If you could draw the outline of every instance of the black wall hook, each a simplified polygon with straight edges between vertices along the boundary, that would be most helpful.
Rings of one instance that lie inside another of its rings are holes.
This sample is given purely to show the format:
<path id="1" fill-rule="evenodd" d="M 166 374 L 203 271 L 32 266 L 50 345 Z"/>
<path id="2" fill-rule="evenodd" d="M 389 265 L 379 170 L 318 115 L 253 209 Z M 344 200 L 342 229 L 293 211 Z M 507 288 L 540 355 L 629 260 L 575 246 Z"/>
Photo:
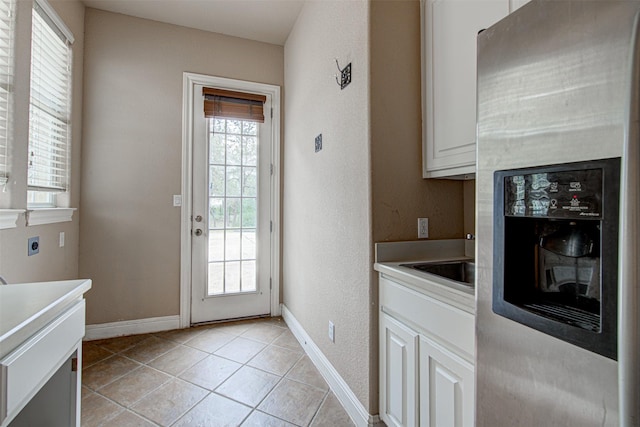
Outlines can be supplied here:
<path id="1" fill-rule="evenodd" d="M 345 88 L 351 81 L 351 63 L 347 64 L 347 66 L 342 69 L 339 65 L 337 58 L 335 58 L 336 65 L 340 74 L 340 78 L 338 78 L 338 75 L 335 76 L 337 84 L 340 86 L 341 90 Z"/>

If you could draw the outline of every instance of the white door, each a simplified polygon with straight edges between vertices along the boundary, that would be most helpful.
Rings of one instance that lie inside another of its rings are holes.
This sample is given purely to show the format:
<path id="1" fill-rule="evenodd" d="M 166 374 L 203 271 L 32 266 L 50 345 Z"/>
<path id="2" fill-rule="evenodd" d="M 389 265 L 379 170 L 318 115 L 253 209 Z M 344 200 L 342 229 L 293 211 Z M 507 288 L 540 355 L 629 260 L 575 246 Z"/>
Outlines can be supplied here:
<path id="1" fill-rule="evenodd" d="M 192 253 L 191 278 L 192 288 L 191 323 L 195 323 L 269 314 L 271 294 L 270 276 L 271 254 L 271 121 L 270 114 L 265 114 L 265 123 L 224 118 L 204 118 L 202 86 L 196 85 L 194 94 L 193 135 Z M 270 111 L 272 99 L 268 95 L 264 111 Z"/>

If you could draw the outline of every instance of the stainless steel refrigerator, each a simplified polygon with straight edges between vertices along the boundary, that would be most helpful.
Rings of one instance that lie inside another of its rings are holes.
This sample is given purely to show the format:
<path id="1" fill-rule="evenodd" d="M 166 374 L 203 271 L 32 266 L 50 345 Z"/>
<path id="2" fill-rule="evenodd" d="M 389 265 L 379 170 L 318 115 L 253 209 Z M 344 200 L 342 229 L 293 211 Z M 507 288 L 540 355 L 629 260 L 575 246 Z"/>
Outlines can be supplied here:
<path id="1" fill-rule="evenodd" d="M 476 425 L 482 427 L 519 426 L 640 426 L 640 289 L 639 209 L 640 199 L 640 78 L 639 1 L 533 1 L 478 35 L 477 246 L 476 263 L 477 290 Z"/>

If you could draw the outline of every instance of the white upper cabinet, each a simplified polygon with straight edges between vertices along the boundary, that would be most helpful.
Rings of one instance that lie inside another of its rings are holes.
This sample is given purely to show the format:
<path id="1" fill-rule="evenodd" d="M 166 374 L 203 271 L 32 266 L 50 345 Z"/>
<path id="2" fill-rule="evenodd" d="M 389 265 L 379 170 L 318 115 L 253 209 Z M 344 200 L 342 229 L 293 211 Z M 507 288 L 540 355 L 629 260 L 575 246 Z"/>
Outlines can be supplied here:
<path id="1" fill-rule="evenodd" d="M 478 32 L 489 27 L 528 1 L 526 0 L 421 0 L 423 86 L 423 178 L 473 178 L 475 173 L 476 145 L 476 70 L 477 48 L 476 39 Z"/>

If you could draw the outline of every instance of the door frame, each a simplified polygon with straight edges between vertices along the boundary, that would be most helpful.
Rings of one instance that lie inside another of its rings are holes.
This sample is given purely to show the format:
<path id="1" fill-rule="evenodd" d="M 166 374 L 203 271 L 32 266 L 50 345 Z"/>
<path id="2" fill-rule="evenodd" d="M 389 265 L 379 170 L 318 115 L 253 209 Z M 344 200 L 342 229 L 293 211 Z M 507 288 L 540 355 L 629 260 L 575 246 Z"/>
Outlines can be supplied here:
<path id="1" fill-rule="evenodd" d="M 192 126 L 194 114 L 193 108 L 194 86 L 198 84 L 217 87 L 231 90 L 270 95 L 272 100 L 272 111 L 266 110 L 265 114 L 272 113 L 271 150 L 271 163 L 272 167 L 270 212 L 272 224 L 270 255 L 271 285 L 270 312 L 273 317 L 281 315 L 280 300 L 280 185 L 281 180 L 280 167 L 280 86 L 184 72 L 183 78 L 182 152 L 182 172 L 181 183 L 182 203 L 181 208 L 180 313 L 180 327 L 185 328 L 191 326 L 191 275 L 192 237 L 191 232 L 192 224 L 193 154 L 193 131 Z"/>

